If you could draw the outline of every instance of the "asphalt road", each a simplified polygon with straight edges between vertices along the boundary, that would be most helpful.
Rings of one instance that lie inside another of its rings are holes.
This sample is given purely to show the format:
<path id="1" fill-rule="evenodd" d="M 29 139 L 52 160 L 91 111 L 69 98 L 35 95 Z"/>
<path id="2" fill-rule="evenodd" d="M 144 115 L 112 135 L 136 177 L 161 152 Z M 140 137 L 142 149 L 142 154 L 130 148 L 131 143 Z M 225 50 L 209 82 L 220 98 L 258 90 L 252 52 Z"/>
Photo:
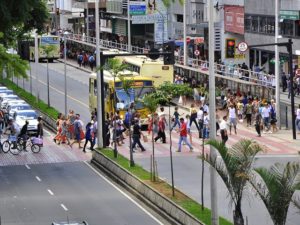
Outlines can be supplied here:
<path id="1" fill-rule="evenodd" d="M 183 190 L 191 196 L 200 202 L 201 185 L 201 161 L 193 156 L 191 157 L 186 156 L 174 158 L 175 182 L 176 186 Z M 88 73 L 86 73 L 68 66 L 68 106 L 81 114 L 84 122 L 89 121 L 88 100 Z M 261 201 L 248 192 L 245 196 L 243 205 L 245 220 L 247 216 L 248 225 L 267 225 L 272 224 L 271 220 L 264 206 Z M 51 105 L 63 112 L 64 110 L 64 100 L 63 95 L 64 91 L 63 74 L 63 64 L 59 63 L 50 64 Z M 232 210 L 229 203 L 228 193 L 220 178 L 218 181 L 218 196 L 219 214 L 231 220 L 232 220 Z M 298 157 L 283 156 L 274 156 L 262 157 L 257 161 L 257 165 L 270 166 L 273 162 L 278 161 L 283 163 L 292 160 L 298 160 Z M 170 169 L 169 158 L 163 157 L 157 157 L 159 176 L 166 178 L 170 183 Z M 41 98 L 45 101 L 46 99 L 46 64 L 40 64 L 40 68 L 38 68 L 40 81 L 39 84 Z M 209 176 L 208 168 L 206 165 L 205 174 L 205 205 L 210 207 Z M 288 217 L 287 225 L 298 225 L 300 216 L 291 207 Z M 136 162 L 142 164 L 146 169 L 149 165 L 149 159 L 136 159 Z M 25 88 L 29 91 L 29 82 L 25 83 Z M 36 93 L 36 86 L 32 86 L 35 93 Z M 23 83 L 19 81 L 20 87 Z"/>
<path id="2" fill-rule="evenodd" d="M 158 220 L 159 216 L 151 213 L 130 196 L 111 183 L 102 175 L 95 172 L 87 163 L 81 162 L 75 163 L 65 163 L 43 164 L 24 166 L 12 166 L 0 167 L 0 197 L 1 195 L 0 207 L 1 217 L 3 225 L 50 225 L 52 221 L 67 221 L 67 217 L 70 221 L 86 221 L 91 225 L 141 225 L 151 225 L 164 224 Z"/>

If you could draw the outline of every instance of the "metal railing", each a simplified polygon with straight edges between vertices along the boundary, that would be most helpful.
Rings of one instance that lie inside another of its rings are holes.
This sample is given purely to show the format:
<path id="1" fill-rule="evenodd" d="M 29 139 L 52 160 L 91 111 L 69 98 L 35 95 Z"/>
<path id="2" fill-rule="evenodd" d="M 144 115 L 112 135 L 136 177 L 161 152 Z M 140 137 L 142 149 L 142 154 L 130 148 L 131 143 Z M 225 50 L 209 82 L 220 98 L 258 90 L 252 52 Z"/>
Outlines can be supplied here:
<path id="1" fill-rule="evenodd" d="M 263 71 L 257 72 L 250 70 L 241 69 L 238 65 L 234 65 L 234 64 L 227 65 L 215 63 L 214 66 L 215 73 L 216 73 L 222 76 L 227 77 L 233 78 L 237 80 L 242 80 L 250 83 L 254 83 L 261 86 L 266 87 L 270 89 L 275 89 L 275 75 L 264 73 Z M 208 74 L 208 69 L 209 65 L 208 61 L 198 59 L 190 58 L 188 60 L 187 66 L 190 67 L 194 68 L 198 70 L 199 68 L 199 72 Z M 176 65 L 180 68 L 183 64 L 183 57 L 176 57 Z"/>
<path id="2" fill-rule="evenodd" d="M 67 39 L 75 42 L 84 43 L 91 45 L 95 47 L 96 47 L 96 38 L 94 37 L 89 37 L 85 35 L 69 33 L 66 36 Z M 128 49 L 129 49 L 127 44 L 125 44 L 108 40 L 100 39 L 100 48 L 113 49 L 117 49 L 121 51 L 128 52 L 129 52 Z M 150 50 L 146 48 L 141 48 L 136 46 L 131 46 L 131 52 L 136 53 L 146 53 Z M 64 36 L 64 34 L 59 34 L 59 36 L 63 38 Z"/>

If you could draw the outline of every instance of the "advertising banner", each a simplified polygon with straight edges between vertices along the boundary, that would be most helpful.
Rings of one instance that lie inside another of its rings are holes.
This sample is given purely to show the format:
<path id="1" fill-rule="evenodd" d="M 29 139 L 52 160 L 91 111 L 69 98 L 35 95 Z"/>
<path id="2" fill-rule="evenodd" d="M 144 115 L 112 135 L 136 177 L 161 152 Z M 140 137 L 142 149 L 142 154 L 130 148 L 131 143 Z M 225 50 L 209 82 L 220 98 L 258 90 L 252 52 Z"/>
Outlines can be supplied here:
<path id="1" fill-rule="evenodd" d="M 130 1 L 129 3 L 130 15 L 146 15 L 147 8 L 146 6 L 146 2 Z"/>
<path id="2" fill-rule="evenodd" d="M 224 19 L 225 31 L 239 34 L 244 34 L 244 7 L 240 6 L 230 6 L 226 5 L 224 8 Z"/>

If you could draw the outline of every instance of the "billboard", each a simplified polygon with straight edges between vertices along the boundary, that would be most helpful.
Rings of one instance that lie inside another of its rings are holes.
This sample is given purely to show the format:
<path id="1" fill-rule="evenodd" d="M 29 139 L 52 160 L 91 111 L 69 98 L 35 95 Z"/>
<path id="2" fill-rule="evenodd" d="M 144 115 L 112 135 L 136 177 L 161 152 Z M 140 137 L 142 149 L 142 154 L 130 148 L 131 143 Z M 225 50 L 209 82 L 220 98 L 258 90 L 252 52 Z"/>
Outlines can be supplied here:
<path id="1" fill-rule="evenodd" d="M 146 2 L 131 1 L 129 2 L 130 6 L 129 4 L 129 9 L 130 15 L 146 15 L 147 8 L 146 6 Z"/>
<path id="2" fill-rule="evenodd" d="M 227 5 L 225 6 L 224 7 L 224 23 L 225 31 L 239 34 L 244 34 L 244 7 L 242 6 L 231 6 Z"/>

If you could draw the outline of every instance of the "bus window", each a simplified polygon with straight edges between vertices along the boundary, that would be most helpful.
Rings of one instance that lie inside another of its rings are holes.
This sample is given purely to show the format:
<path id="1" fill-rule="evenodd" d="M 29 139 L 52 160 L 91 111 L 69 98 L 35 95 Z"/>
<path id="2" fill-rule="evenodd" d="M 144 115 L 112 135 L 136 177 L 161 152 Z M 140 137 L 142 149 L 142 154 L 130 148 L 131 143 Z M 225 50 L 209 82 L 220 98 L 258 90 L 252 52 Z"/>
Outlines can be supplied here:
<path id="1" fill-rule="evenodd" d="M 92 94 L 93 92 L 93 79 L 91 78 L 89 78 L 89 93 Z"/>
<path id="2" fill-rule="evenodd" d="M 94 80 L 94 96 L 97 96 L 97 91 L 98 93 L 97 86 L 97 82 L 98 81 Z"/>

